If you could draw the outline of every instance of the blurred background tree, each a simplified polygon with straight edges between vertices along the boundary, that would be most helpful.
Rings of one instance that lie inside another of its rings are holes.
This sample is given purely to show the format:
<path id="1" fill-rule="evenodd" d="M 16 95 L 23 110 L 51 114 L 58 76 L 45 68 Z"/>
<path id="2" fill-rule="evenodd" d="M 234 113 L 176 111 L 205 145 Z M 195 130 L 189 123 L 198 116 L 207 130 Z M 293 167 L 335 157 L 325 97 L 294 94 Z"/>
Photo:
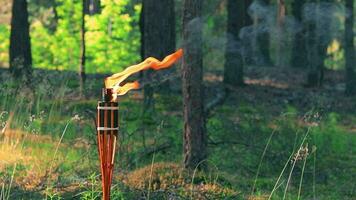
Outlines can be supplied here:
<path id="1" fill-rule="evenodd" d="M 244 62 L 242 52 L 243 49 L 241 47 L 242 43 L 239 37 L 239 33 L 241 29 L 245 26 L 249 25 L 250 19 L 247 13 L 247 9 L 250 3 L 249 1 L 245 0 L 241 1 L 229 0 L 227 4 L 227 26 L 226 37 L 227 37 L 225 54 L 224 77 L 224 83 L 228 85 L 235 86 L 244 86 L 243 75 Z"/>
<path id="2" fill-rule="evenodd" d="M 9 64 L 11 72 L 13 73 L 15 77 L 20 77 L 21 75 L 26 76 L 30 79 L 30 76 L 32 65 L 31 45 L 30 38 L 29 26 L 28 17 L 28 8 L 26 0 L 14 0 L 12 6 L 11 27 L 9 52 L 10 64 Z"/>
<path id="3" fill-rule="evenodd" d="M 306 40 L 305 33 L 306 35 L 305 29 L 303 26 L 300 31 L 297 32 L 294 36 L 293 41 L 291 61 L 291 66 L 294 67 L 298 68 L 298 67 L 302 68 L 306 68 L 307 66 L 307 59 L 304 59 L 307 57 L 306 52 L 306 43 L 305 38 Z M 304 0 L 300 0 L 298 1 L 294 1 L 291 3 L 293 16 L 298 22 L 302 22 L 303 12 L 303 7 L 306 1 Z"/>
<path id="4" fill-rule="evenodd" d="M 168 0 L 158 3 L 154 0 L 143 0 L 142 4 L 141 25 L 141 38 L 142 58 L 143 60 L 149 57 L 154 57 L 162 60 L 165 56 L 174 52 L 176 47 L 176 36 L 175 23 L 174 0 Z M 144 85 L 144 110 L 151 114 L 153 110 L 154 106 L 154 98 L 153 100 L 154 88 L 149 85 Z M 150 70 L 143 72 L 144 79 L 150 80 Z M 165 81 L 163 84 L 166 91 L 169 91 L 169 82 Z M 165 77 L 161 77 L 162 80 Z"/>
<path id="5" fill-rule="evenodd" d="M 354 3 L 356 3 L 351 0 L 346 0 L 345 4 L 346 10 L 345 31 L 345 56 L 346 62 L 345 60 L 346 66 L 345 65 L 346 71 L 346 94 L 352 95 L 356 94 L 356 75 L 355 54 L 354 33 L 353 28 L 354 30 Z"/>

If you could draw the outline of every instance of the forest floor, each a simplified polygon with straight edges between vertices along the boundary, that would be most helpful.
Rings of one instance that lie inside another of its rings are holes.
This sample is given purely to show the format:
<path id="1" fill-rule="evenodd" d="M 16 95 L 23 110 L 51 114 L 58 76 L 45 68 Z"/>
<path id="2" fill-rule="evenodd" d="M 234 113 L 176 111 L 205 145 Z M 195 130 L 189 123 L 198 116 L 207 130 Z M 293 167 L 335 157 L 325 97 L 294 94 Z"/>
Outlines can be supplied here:
<path id="1" fill-rule="evenodd" d="M 206 162 L 208 170 L 204 173 L 185 172 L 181 170 L 182 150 L 182 129 L 183 125 L 181 95 L 179 91 L 179 85 L 169 93 L 155 93 L 155 110 L 148 116 L 142 116 L 142 91 L 133 92 L 120 100 L 120 142 L 116 163 L 112 199 L 269 199 L 296 199 L 300 196 L 304 199 L 354 199 L 356 189 L 353 180 L 356 162 L 356 98 L 344 96 L 343 71 L 326 71 L 324 85 L 319 88 L 307 88 L 303 86 L 305 74 L 304 69 L 250 67 L 246 69 L 246 87 L 233 88 L 224 101 L 212 109 L 207 117 L 208 145 L 209 158 Z M 18 84 L 10 79 L 6 72 L 1 72 L 0 119 L 0 199 L 71 199 L 100 199 L 100 182 L 97 151 L 93 118 L 103 76 L 89 75 L 86 88 L 86 99 L 79 98 L 75 74 L 69 73 L 37 71 L 36 93 L 26 88 L 18 89 Z M 206 89 L 207 104 L 223 91 L 221 72 L 206 72 L 204 78 Z"/>

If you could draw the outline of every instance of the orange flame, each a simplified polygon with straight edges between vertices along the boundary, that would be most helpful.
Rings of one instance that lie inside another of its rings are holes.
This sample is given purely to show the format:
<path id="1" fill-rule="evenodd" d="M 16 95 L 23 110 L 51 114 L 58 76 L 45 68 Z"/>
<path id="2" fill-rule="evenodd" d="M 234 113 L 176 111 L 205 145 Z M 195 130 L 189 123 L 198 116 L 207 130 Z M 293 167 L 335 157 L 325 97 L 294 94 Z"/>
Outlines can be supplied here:
<path id="1" fill-rule="evenodd" d="M 162 61 L 160 61 L 156 58 L 150 57 L 146 59 L 142 62 L 136 65 L 135 65 L 128 67 L 123 71 L 115 74 L 109 77 L 105 78 L 105 87 L 107 88 L 111 88 L 113 89 L 113 93 L 114 101 L 118 95 L 119 96 L 126 94 L 129 91 L 133 89 L 137 89 L 139 88 L 139 84 L 137 81 L 120 86 L 121 83 L 131 75 L 140 71 L 150 69 L 150 68 L 156 70 L 164 69 L 169 67 L 173 64 L 180 58 L 181 58 L 183 54 L 183 50 L 179 49 L 174 53 L 165 57 Z"/>

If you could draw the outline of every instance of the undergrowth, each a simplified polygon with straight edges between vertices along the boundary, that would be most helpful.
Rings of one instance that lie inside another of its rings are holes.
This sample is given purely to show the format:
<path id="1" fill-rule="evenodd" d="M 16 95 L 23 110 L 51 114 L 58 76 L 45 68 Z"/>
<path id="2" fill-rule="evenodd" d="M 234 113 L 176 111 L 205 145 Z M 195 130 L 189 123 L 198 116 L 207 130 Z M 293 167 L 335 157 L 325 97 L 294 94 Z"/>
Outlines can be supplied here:
<path id="1" fill-rule="evenodd" d="M 181 101 L 177 94 L 157 94 L 154 114 L 146 116 L 142 115 L 141 96 L 134 93 L 127 98 L 120 99 L 120 136 L 116 162 L 114 182 L 112 188 L 112 199 L 234 199 L 352 199 L 354 195 L 352 174 L 356 174 L 354 148 L 356 144 L 356 138 L 350 127 L 355 121 L 355 115 L 334 111 L 325 111 L 316 106 L 308 110 L 289 104 L 279 106 L 277 111 L 265 103 L 256 105 L 246 100 L 240 101 L 235 105 L 229 102 L 215 109 L 207 120 L 209 161 L 207 172 L 193 172 L 185 171 L 181 168 L 182 132 L 183 123 L 180 108 Z M 87 94 L 87 99 L 78 99 L 74 88 L 67 88 L 68 79 L 55 85 L 49 78 L 48 88 L 38 88 L 32 94 L 31 89 L 19 89 L 10 82 L 2 86 L 0 97 L 0 199 L 101 199 L 101 185 L 99 173 L 95 129 L 94 125 L 96 100 L 93 94 Z"/>

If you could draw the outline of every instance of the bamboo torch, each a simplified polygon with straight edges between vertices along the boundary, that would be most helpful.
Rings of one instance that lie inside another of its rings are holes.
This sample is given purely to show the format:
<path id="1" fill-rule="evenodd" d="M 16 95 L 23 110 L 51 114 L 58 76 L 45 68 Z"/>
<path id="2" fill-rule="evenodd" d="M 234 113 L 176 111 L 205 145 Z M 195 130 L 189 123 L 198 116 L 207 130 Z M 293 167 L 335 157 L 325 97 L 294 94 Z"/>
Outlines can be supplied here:
<path id="1" fill-rule="evenodd" d="M 100 163 L 102 179 L 103 200 L 110 200 L 110 190 L 112 179 L 113 170 L 115 154 L 116 142 L 118 134 L 119 127 L 118 126 L 118 102 L 113 102 L 112 89 L 102 89 L 102 100 L 98 102 L 97 109 L 97 135 Z"/>
<path id="2" fill-rule="evenodd" d="M 123 71 L 106 78 L 105 81 L 105 87 L 102 91 L 102 100 L 97 103 L 97 136 L 102 182 L 103 200 L 110 200 L 110 190 L 112 181 L 116 144 L 119 129 L 118 106 L 117 97 L 125 94 L 130 90 L 139 88 L 139 84 L 137 81 L 130 83 L 122 84 L 123 81 L 131 75 L 140 71 L 150 69 L 158 70 L 168 68 L 178 60 L 183 55 L 183 50 L 179 48 L 179 50 L 160 61 L 152 57 L 147 58 L 146 60 L 139 64 L 128 67 Z"/>

